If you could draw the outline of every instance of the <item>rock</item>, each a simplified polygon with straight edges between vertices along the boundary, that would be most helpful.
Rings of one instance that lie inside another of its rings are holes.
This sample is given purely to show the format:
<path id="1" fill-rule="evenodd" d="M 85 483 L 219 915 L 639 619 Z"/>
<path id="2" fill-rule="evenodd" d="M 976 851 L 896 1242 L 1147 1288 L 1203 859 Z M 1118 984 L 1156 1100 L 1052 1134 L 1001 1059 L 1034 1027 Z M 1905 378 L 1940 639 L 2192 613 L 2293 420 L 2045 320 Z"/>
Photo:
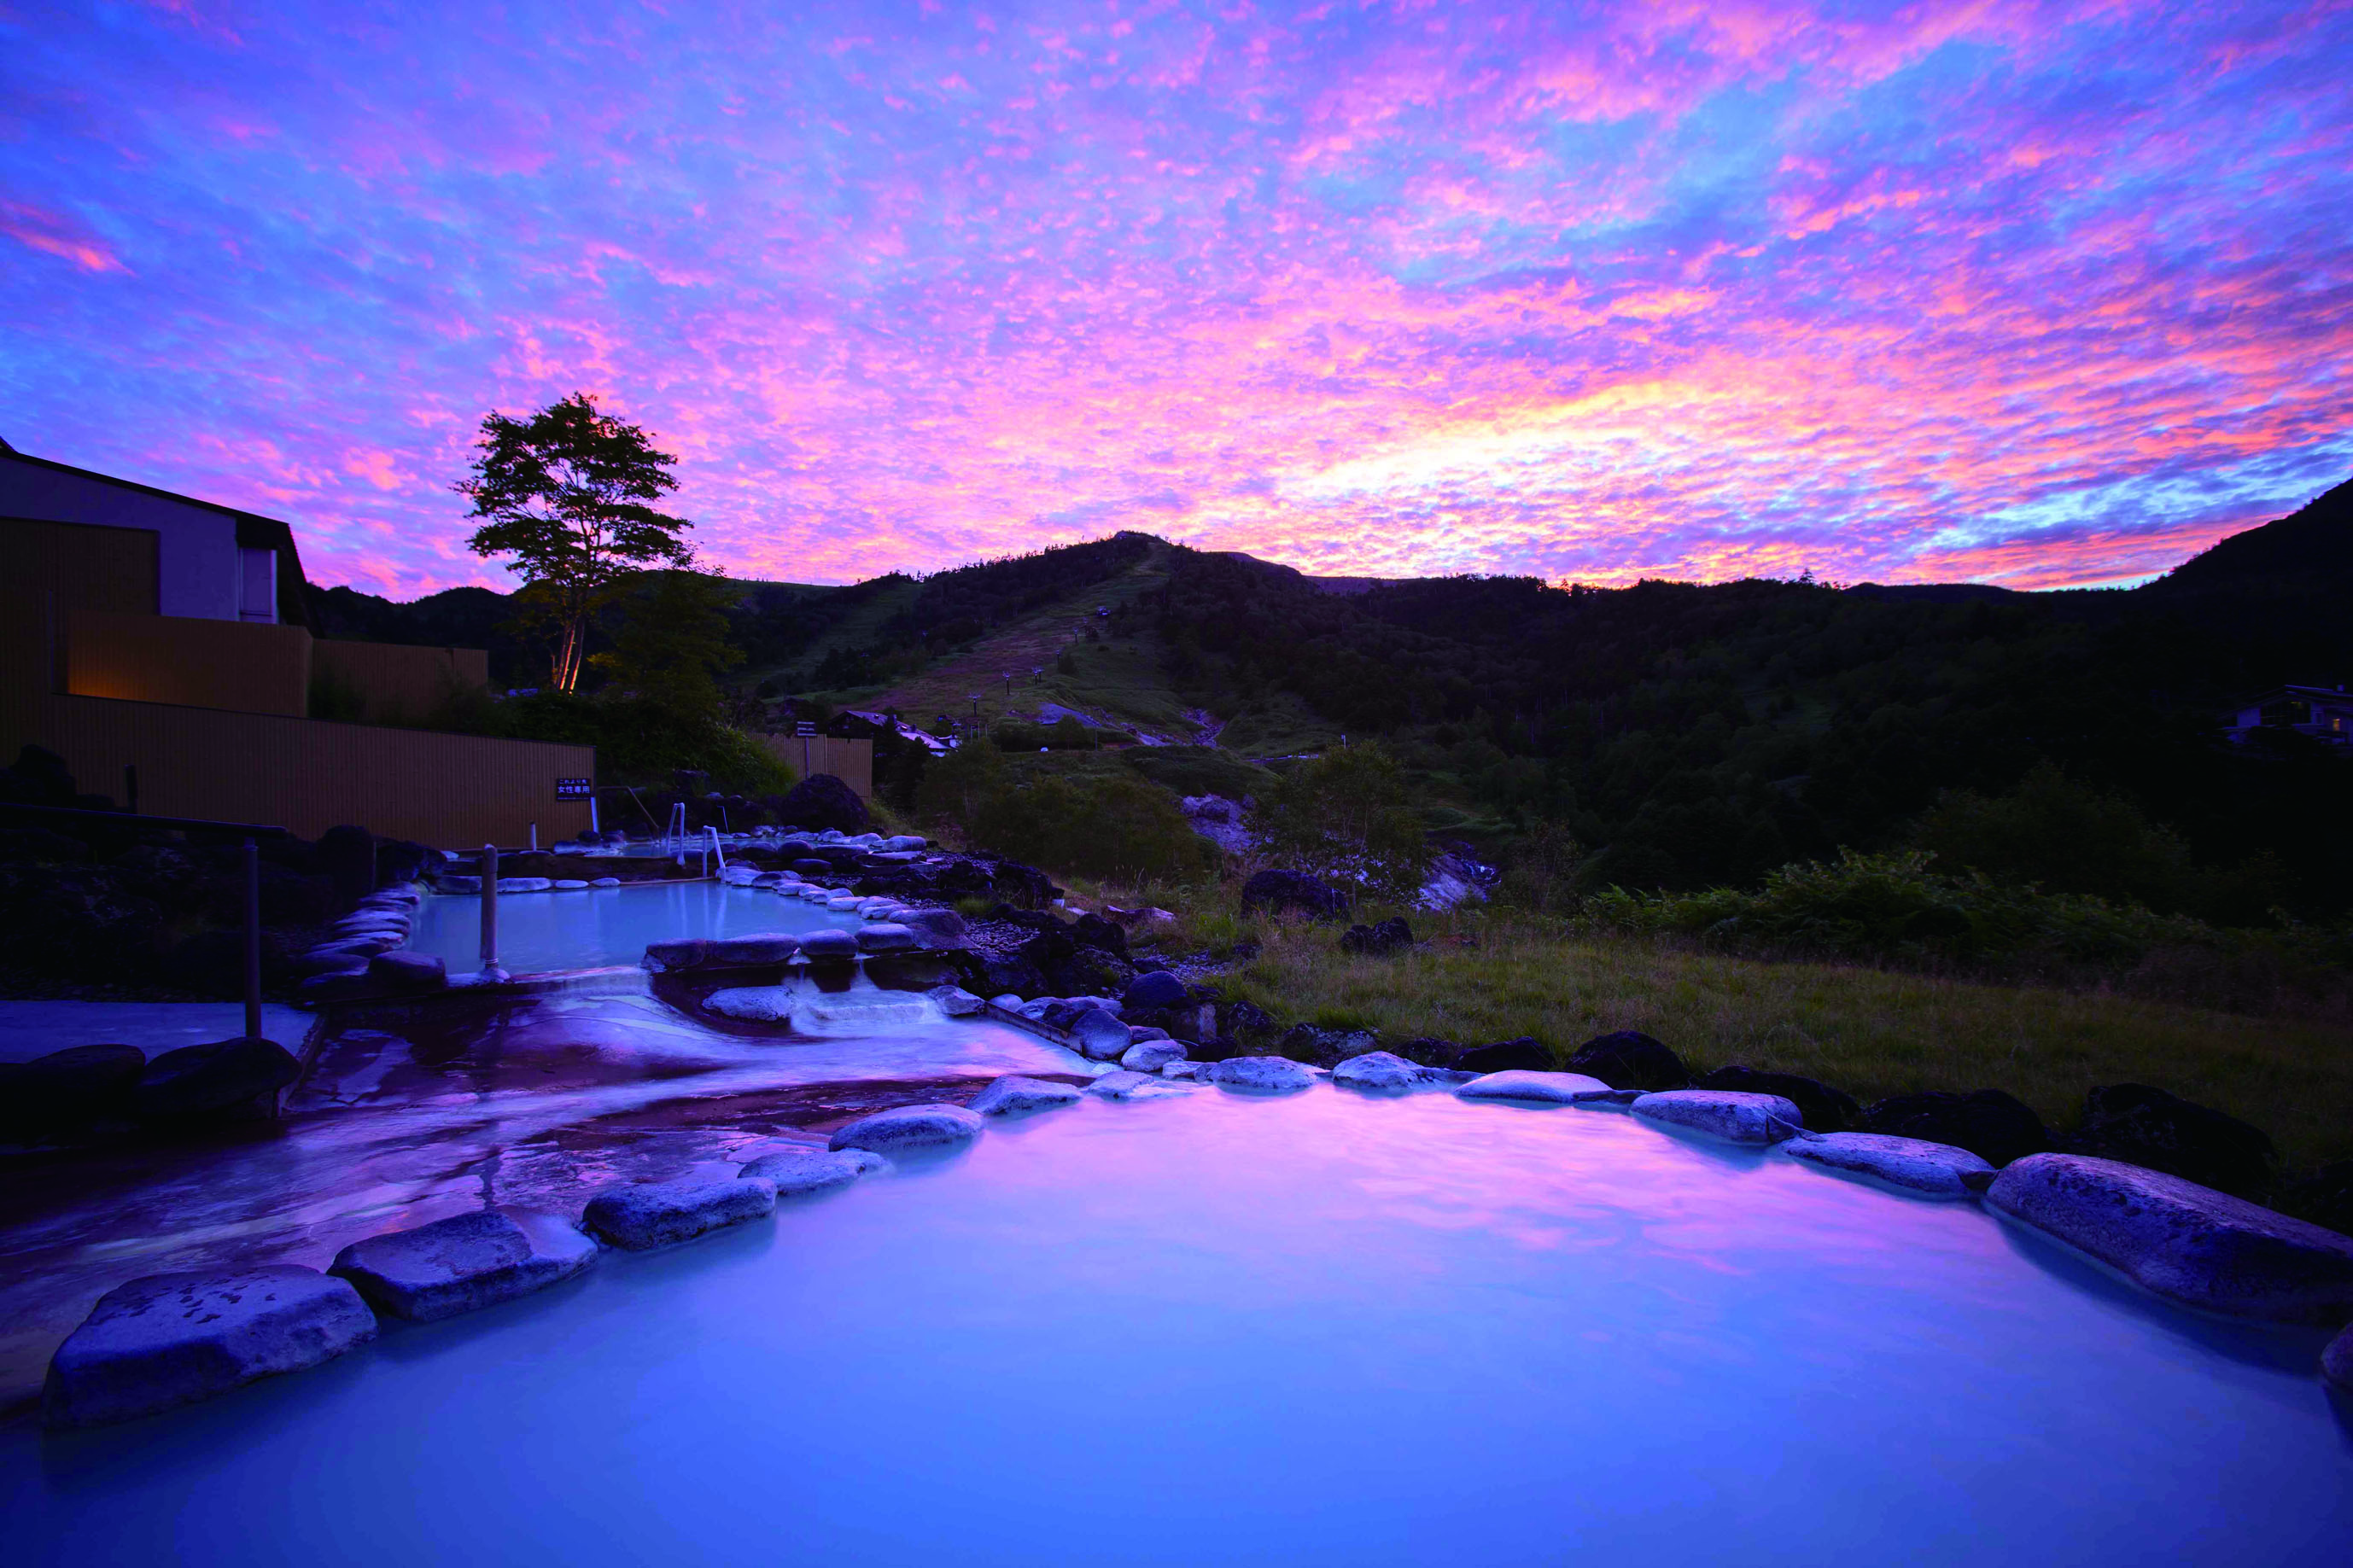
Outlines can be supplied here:
<path id="1" fill-rule="evenodd" d="M 866 1150 L 828 1151 L 813 1148 L 797 1148 L 766 1153 L 742 1165 L 738 1178 L 769 1181 L 779 1199 L 813 1194 L 851 1184 L 867 1173 L 887 1167 L 887 1161 Z"/>
<path id="2" fill-rule="evenodd" d="M 1590 1039 L 1571 1055 L 1567 1064 L 1569 1069 L 1599 1078 L 1613 1088 L 1643 1089 L 1649 1091 L 1680 1089 L 1690 1082 L 1690 1074 L 1674 1052 L 1655 1038 L 1636 1031 L 1618 1031 Z"/>
<path id="3" fill-rule="evenodd" d="M 1177 976 L 1166 971 L 1149 971 L 1138 974 L 1125 989 L 1121 999 L 1125 1009 L 1135 1010 L 1178 1006 L 1187 1000 L 1187 988 Z"/>
<path id="4" fill-rule="evenodd" d="M 952 909 L 919 909 L 907 910 L 900 918 L 900 921 L 915 932 L 920 942 L 927 948 L 945 948 L 965 946 L 969 927 L 961 915 Z"/>
<path id="5" fill-rule="evenodd" d="M 953 1148 L 967 1144 L 982 1130 L 983 1117 L 963 1107 L 945 1103 L 926 1103 L 892 1108 L 860 1118 L 835 1131 L 828 1145 L 832 1150 L 860 1149 L 888 1154 L 908 1150 Z"/>
<path id="6" fill-rule="evenodd" d="M 1077 1104 L 1083 1095 L 1075 1086 L 1018 1075 L 1008 1075 L 995 1079 L 970 1102 L 970 1110 L 983 1116 L 1001 1116 Z"/>
<path id="7" fill-rule="evenodd" d="M 131 1113 L 142 1121 L 164 1121 L 200 1117 L 263 1100 L 274 1110 L 276 1093 L 293 1082 L 301 1070 L 295 1058 L 280 1045 L 266 1039 L 242 1037 L 178 1048 L 161 1054 L 148 1062 L 130 1098 Z"/>
<path id="8" fill-rule="evenodd" d="M 891 952 L 913 950 L 919 944 L 916 933 L 906 925 L 893 922 L 879 922 L 867 925 L 855 933 L 857 944 L 863 952 Z"/>
<path id="9" fill-rule="evenodd" d="M 2324 1350 L 2321 1363 L 2322 1373 L 2327 1384 L 2344 1394 L 2353 1395 L 2353 1327 L 2348 1327 L 2335 1337 Z"/>
<path id="10" fill-rule="evenodd" d="M 445 961 L 438 957 L 410 950 L 396 950 L 376 954 L 369 962 L 365 972 L 370 982 L 382 989 L 403 992 L 429 992 L 446 988 L 448 981 Z"/>
<path id="11" fill-rule="evenodd" d="M 1215 1064 L 1187 1060 L 1180 1060 L 1166 1063 L 1160 1070 L 1163 1078 L 1173 1080 L 1208 1081 Z"/>
<path id="12" fill-rule="evenodd" d="M 1280 1056 L 1234 1057 L 1215 1064 L 1210 1079 L 1227 1089 L 1271 1092 L 1290 1092 L 1311 1088 L 1316 1080 L 1313 1069 L 1303 1064 Z"/>
<path id="13" fill-rule="evenodd" d="M 1799 1107 L 1808 1130 L 1826 1133 L 1840 1132 L 1860 1121 L 1862 1112 L 1856 1102 L 1845 1093 L 1799 1075 L 1759 1070 L 1736 1064 L 1715 1069 L 1697 1079 L 1694 1088 L 1780 1095 Z"/>
<path id="14" fill-rule="evenodd" d="M 1366 1054 L 1378 1047 L 1377 1038 L 1368 1029 L 1326 1029 L 1302 1023 L 1284 1032 L 1275 1044 L 1276 1053 L 1294 1060 L 1319 1066 L 1333 1065 L 1350 1057 Z"/>
<path id="15" fill-rule="evenodd" d="M 1105 1008 L 1089 1007 L 1081 1011 L 1066 1026 L 1074 1047 L 1084 1055 L 1096 1060 L 1115 1060 L 1125 1053 L 1131 1043 L 1126 1025 Z"/>
<path id="16" fill-rule="evenodd" d="M 169 1273 L 136 1279 L 101 1296 L 88 1319 L 60 1346 L 51 1360 L 44 1393 L 45 1420 L 55 1428 L 95 1426 L 141 1416 L 203 1399 L 269 1375 L 315 1366 L 375 1337 L 377 1321 L 350 1283 L 302 1267 L 273 1266 L 210 1273 Z"/>
<path id="17" fill-rule="evenodd" d="M 1414 1037 L 1398 1046 L 1398 1053 L 1409 1060 L 1430 1067 L 1453 1068 L 1464 1054 L 1465 1047 L 1457 1042 L 1434 1037 Z M 1545 1062 L 1535 1065 L 1539 1068 L 1549 1068 L 1553 1065 L 1548 1056 Z"/>
<path id="18" fill-rule="evenodd" d="M 1166 1030 L 1156 1026 L 1128 1022 L 1128 1027 L 1131 1046 L 1156 1040 L 1164 1041 L 1174 1038 Z"/>
<path id="19" fill-rule="evenodd" d="M 950 1017 L 961 1017 L 976 1016 L 985 1011 L 987 1005 L 982 998 L 961 987 L 952 984 L 942 984 L 930 989 L 926 994 Z"/>
<path id="20" fill-rule="evenodd" d="M 1869 1105 L 1862 1118 L 1862 1131 L 1949 1144 L 1969 1150 L 1998 1168 L 2050 1147 L 2049 1134 L 2033 1110 L 2000 1090 L 1983 1089 L 1966 1094 L 1936 1091 L 1890 1097 Z"/>
<path id="21" fill-rule="evenodd" d="M 1333 1082 L 1361 1089 L 1382 1091 L 1406 1090 L 1433 1080 L 1430 1069 L 1386 1051 L 1372 1051 L 1350 1057 L 1338 1063 L 1333 1069 Z"/>
<path id="22" fill-rule="evenodd" d="M 792 1016 L 797 994 L 790 986 L 777 985 L 720 988 L 703 996 L 700 1005 L 705 1011 L 723 1016 L 756 1022 L 788 1023 Z"/>
<path id="23" fill-rule="evenodd" d="M 703 966 L 714 968 L 778 967 L 791 961 L 800 951 L 802 944 L 800 937 L 786 932 L 763 932 L 712 940 Z"/>
<path id="24" fill-rule="evenodd" d="M 856 956 L 858 950 L 857 936 L 849 931 L 826 929 L 806 933 L 801 939 L 800 949 L 802 956 L 813 962 L 850 960 Z"/>
<path id="25" fill-rule="evenodd" d="M 1267 1035 L 1277 1029 L 1276 1020 L 1254 1004 L 1243 999 L 1226 1004 L 1218 1013 L 1222 1019 L 1222 1032 L 1236 1037 Z"/>
<path id="26" fill-rule="evenodd" d="M 327 877 L 339 900 L 349 904 L 375 891 L 376 881 L 376 853 L 374 835 L 361 827 L 347 825 L 332 826 L 320 835 L 312 853 L 316 868 Z"/>
<path id="27" fill-rule="evenodd" d="M 607 1241 L 624 1249 L 639 1250 L 686 1241 L 715 1230 L 771 1215 L 777 1193 L 774 1184 L 763 1179 L 698 1176 L 659 1183 L 614 1184 L 599 1191 L 587 1204 L 583 1223 Z"/>
<path id="28" fill-rule="evenodd" d="M 1404 919 L 1393 917 L 1372 925 L 1355 925 L 1343 934 L 1339 944 L 1344 951 L 1363 955 L 1383 955 L 1411 947 L 1416 940 L 1410 927 Z"/>
<path id="29" fill-rule="evenodd" d="M 779 816 L 801 829 L 832 829 L 847 835 L 865 832 L 870 816 L 863 800 L 838 776 L 817 773 L 800 781 L 786 795 L 776 808 Z"/>
<path id="30" fill-rule="evenodd" d="M 586 890 L 590 885 L 588 880 L 578 879 L 554 879 L 552 884 L 554 890 Z"/>
<path id="31" fill-rule="evenodd" d="M 1556 1068 L 1556 1060 L 1551 1049 L 1529 1036 L 1462 1050 L 1445 1066 L 1477 1074 L 1489 1074 L 1516 1070 L 1549 1072 Z"/>
<path id="32" fill-rule="evenodd" d="M 552 879 L 541 877 L 501 878 L 498 883 L 498 891 L 501 894 L 535 892 L 552 890 Z"/>
<path id="33" fill-rule="evenodd" d="M 414 1321 L 443 1319 L 531 1293 L 585 1271 L 596 1258 L 596 1243 L 561 1216 L 503 1207 L 473 1212 L 353 1243 L 337 1254 L 328 1272 L 351 1281 L 370 1302 L 393 1316 Z"/>
<path id="34" fill-rule="evenodd" d="M 376 994 L 377 986 L 369 980 L 365 967 L 351 967 L 311 975 L 299 983 L 295 989 L 296 1000 L 301 1003 L 318 1005 L 336 1001 L 369 996 Z"/>
<path id="35" fill-rule="evenodd" d="M 142 1050 L 126 1044 L 92 1044 L 51 1052 L 27 1062 L 8 1074 L 5 1096 L 0 1096 L 0 1119 L 24 1130 L 43 1132 L 82 1126 L 95 1118 L 127 1112 L 132 1089 L 142 1075 L 147 1061 Z"/>
<path id="36" fill-rule="evenodd" d="M 1145 1073 L 1158 1073 L 1169 1062 L 1186 1059 L 1188 1053 L 1185 1044 L 1168 1039 L 1139 1041 L 1130 1047 L 1119 1058 L 1122 1067 L 1132 1071 Z"/>
<path id="37" fill-rule="evenodd" d="M 2258 1129 L 2224 1113 L 2145 1085 L 2128 1083 L 2094 1088 L 2088 1092 L 2080 1126 L 2071 1143 L 2073 1151 L 2155 1170 L 2242 1197 L 2256 1198 L 2271 1191 L 2275 1150 L 2269 1137 Z"/>
<path id="38" fill-rule="evenodd" d="M 1148 1097 L 1164 1090 L 1165 1085 L 1155 1073 L 1123 1069 L 1105 1074 L 1088 1086 L 1084 1093 L 1106 1099 L 1125 1100 Z"/>
<path id="39" fill-rule="evenodd" d="M 1794 1137 L 1780 1145 L 1788 1155 L 1810 1164 L 1868 1177 L 1905 1192 L 1936 1198 L 1960 1199 L 1975 1195 L 1963 1178 L 1963 1173 L 1990 1173 L 1992 1166 L 1971 1152 L 1950 1145 L 1880 1134 L 1835 1131 L 1818 1136 Z"/>
<path id="40" fill-rule="evenodd" d="M 620 878 L 607 876 L 590 879 L 588 885 L 592 889 L 607 889 L 621 886 Z"/>
<path id="41" fill-rule="evenodd" d="M 1801 1126 L 1801 1115 L 1794 1103 L 1778 1095 L 1700 1089 L 1643 1093 L 1631 1103 L 1634 1115 L 1725 1142 L 1747 1145 L 1768 1145 L 1790 1138 Z"/>
<path id="42" fill-rule="evenodd" d="M 2097 1157 L 2038 1152 L 2022 1157 L 2000 1172 L 1985 1195 L 1989 1206 L 2113 1267 L 2154 1293 L 2196 1310 L 2270 1321 L 2337 1324 L 2353 1315 L 2353 1239 L 2178 1177 Z"/>
<path id="43" fill-rule="evenodd" d="M 702 967 L 708 960 L 712 944 L 704 939 L 674 939 L 649 943 L 645 951 L 643 967 L 655 973 L 688 971 Z"/>
<path id="44" fill-rule="evenodd" d="M 1241 907 L 1244 913 L 1261 909 L 1271 913 L 1296 912 L 1319 920 L 1335 918 L 1347 908 L 1350 900 L 1342 891 L 1307 874 L 1284 869 L 1265 869 L 1250 878 L 1242 889 Z"/>
<path id="45" fill-rule="evenodd" d="M 1455 1089 L 1458 1097 L 1472 1100 L 1505 1100 L 1560 1105 L 1577 1103 L 1580 1097 L 1609 1092 L 1609 1086 L 1591 1076 L 1567 1072 L 1516 1069 L 1486 1073 Z"/>

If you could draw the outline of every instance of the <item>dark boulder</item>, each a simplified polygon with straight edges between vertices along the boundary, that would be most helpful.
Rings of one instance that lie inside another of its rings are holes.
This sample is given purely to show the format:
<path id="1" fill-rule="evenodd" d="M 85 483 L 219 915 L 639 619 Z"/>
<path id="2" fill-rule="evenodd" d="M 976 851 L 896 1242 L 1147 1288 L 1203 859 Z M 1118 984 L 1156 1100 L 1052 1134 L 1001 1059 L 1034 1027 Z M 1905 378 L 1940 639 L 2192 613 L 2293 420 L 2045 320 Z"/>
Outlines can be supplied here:
<path id="1" fill-rule="evenodd" d="M 1410 927 L 1404 919 L 1393 917 L 1372 925 L 1353 925 L 1342 935 L 1339 945 L 1344 951 L 1365 955 L 1383 955 L 1411 947 L 1416 940 Z"/>
<path id="2" fill-rule="evenodd" d="M 9 1072 L 0 1116 L 21 1130 L 41 1133 L 83 1126 L 95 1119 L 125 1111 L 131 1091 L 145 1068 L 145 1056 L 136 1047 L 122 1044 L 96 1044 L 58 1050 L 20 1065 Z"/>
<path id="3" fill-rule="evenodd" d="M 2036 1112 L 2014 1098 L 1997 1089 L 1982 1089 L 1964 1094 L 1936 1090 L 1890 1097 L 1867 1107 L 1862 1120 L 1862 1131 L 1948 1144 L 1970 1151 L 1998 1167 L 2052 1147 L 2048 1132 Z"/>
<path id="4" fill-rule="evenodd" d="M 1029 907 L 1047 905 L 1062 894 L 1047 875 L 1035 868 L 1011 861 L 999 861 L 990 868 L 990 889 L 1001 899 Z"/>
<path id="5" fill-rule="evenodd" d="M 1422 1066 L 1451 1068 L 1455 1067 L 1464 1054 L 1466 1048 L 1458 1042 L 1440 1037 L 1415 1037 L 1395 1046 L 1394 1053 Z"/>
<path id="6" fill-rule="evenodd" d="M 1124 1009 L 1129 1011 L 1181 1005 L 1187 998 L 1187 987 L 1177 976 L 1166 971 L 1140 973 L 1125 990 L 1121 999 Z"/>
<path id="7" fill-rule="evenodd" d="M 421 878 L 429 867 L 440 863 L 440 855 L 422 844 L 395 839 L 378 839 L 375 847 L 375 883 L 378 888 L 409 882 Z M 593 841 L 595 835 L 583 829 L 582 838 Z"/>
<path id="8" fill-rule="evenodd" d="M 1462 1050 L 1453 1061 L 1444 1064 L 1456 1069 L 1482 1074 L 1516 1070 L 1553 1071 L 1557 1064 L 1553 1051 L 1533 1037 L 1523 1037 Z"/>
<path id="9" fill-rule="evenodd" d="M 1114 998 L 1123 994 L 1134 977 L 1134 968 L 1126 960 L 1094 948 L 1080 947 L 1061 965 L 1044 971 L 1055 992 L 1064 995 L 1087 995 Z"/>
<path id="10" fill-rule="evenodd" d="M 142 1121 L 168 1121 L 204 1117 L 247 1107 L 264 1115 L 275 1111 L 275 1095 L 299 1077 L 299 1063 L 284 1047 L 268 1039 L 243 1037 L 184 1047 L 161 1054 L 149 1062 L 130 1097 L 130 1111 Z"/>
<path id="11" fill-rule="evenodd" d="M 2146 1085 L 2126 1083 L 2094 1088 L 2087 1094 L 2081 1123 L 2070 1144 L 2074 1151 L 2165 1173 L 2242 1197 L 2255 1198 L 2268 1193 L 2273 1184 L 2275 1150 L 2269 1137 L 2260 1130 L 2226 1114 Z"/>
<path id="12" fill-rule="evenodd" d="M 1597 1078 L 1615 1089 L 1631 1089 L 1652 1092 L 1683 1088 L 1691 1082 L 1689 1071 L 1672 1049 L 1651 1037 L 1637 1031 L 1620 1030 L 1592 1038 L 1577 1048 L 1568 1058 L 1566 1069 Z"/>
<path id="13" fill-rule="evenodd" d="M 1124 959 L 1127 955 L 1126 933 L 1117 925 L 1092 913 L 1082 914 L 1070 928 L 1069 933 L 1071 941 L 1081 946 L 1093 948 Z"/>
<path id="14" fill-rule="evenodd" d="M 790 860 L 788 869 L 804 878 L 825 877 L 832 874 L 834 868 L 831 862 L 812 855 Z"/>
<path id="15" fill-rule="evenodd" d="M 986 997 L 1011 994 L 1029 998 L 1046 994 L 1051 989 L 1043 973 L 1036 965 L 1018 953 L 1005 955 L 990 954 L 983 955 L 982 984 L 967 986 Z"/>
<path id="16" fill-rule="evenodd" d="M 1219 1010 L 1222 1031 L 1229 1036 L 1243 1037 L 1263 1035 L 1275 1029 L 1277 1020 L 1249 1000 L 1237 1000 L 1227 1005 Z"/>
<path id="17" fill-rule="evenodd" d="M 2281 1192 L 2277 1206 L 2284 1212 L 2344 1234 L 2353 1235 L 2353 1161 L 2338 1161 L 2319 1167 L 2310 1176 Z"/>
<path id="18" fill-rule="evenodd" d="M 340 905 L 348 907 L 375 889 L 376 857 L 374 834 L 355 826 L 340 826 L 328 828 L 318 839 L 314 854 L 317 870 L 328 879 Z"/>
<path id="19" fill-rule="evenodd" d="M 1240 906 L 1245 913 L 1259 910 L 1273 914 L 1300 913 L 1317 920 L 1335 918 L 1347 908 L 1350 900 L 1344 892 L 1310 875 L 1290 870 L 1271 868 L 1256 873 L 1243 885 Z"/>
<path id="20" fill-rule="evenodd" d="M 1863 1112 L 1856 1101 L 1841 1091 L 1803 1076 L 1756 1069 L 1737 1063 L 1710 1071 L 1697 1079 L 1695 1087 L 1725 1091 L 1779 1095 L 1798 1106 L 1807 1130 L 1820 1133 L 1847 1131 L 1858 1123 Z"/>
<path id="21" fill-rule="evenodd" d="M 778 814 L 792 826 L 822 830 L 831 828 L 849 835 L 866 831 L 870 816 L 865 804 L 850 787 L 832 774 L 816 773 L 802 780 L 788 792 L 778 805 Z"/>

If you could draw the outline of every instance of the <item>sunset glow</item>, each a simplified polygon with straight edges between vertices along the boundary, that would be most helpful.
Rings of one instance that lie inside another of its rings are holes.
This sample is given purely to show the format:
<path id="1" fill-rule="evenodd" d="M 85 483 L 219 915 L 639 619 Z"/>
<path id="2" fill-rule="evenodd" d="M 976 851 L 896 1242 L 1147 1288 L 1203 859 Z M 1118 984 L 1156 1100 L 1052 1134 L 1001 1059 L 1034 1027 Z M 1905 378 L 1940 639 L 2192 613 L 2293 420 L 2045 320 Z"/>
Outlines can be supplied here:
<path id="1" fill-rule="evenodd" d="M 0 436 L 21 450 L 265 511 L 295 524 L 311 577 L 400 595 L 506 577 L 464 552 L 459 479 L 478 419 L 589 389 L 681 456 L 677 502 L 707 560 L 739 575 L 834 583 L 1135 530 L 1337 574 L 1522 572 L 1591 583 L 1766 574 L 2052 586 L 2132 580 L 2300 503 L 2353 472 L 2353 5 L 1256 5 L 310 7 L 181 3 L 0 14 Z"/>

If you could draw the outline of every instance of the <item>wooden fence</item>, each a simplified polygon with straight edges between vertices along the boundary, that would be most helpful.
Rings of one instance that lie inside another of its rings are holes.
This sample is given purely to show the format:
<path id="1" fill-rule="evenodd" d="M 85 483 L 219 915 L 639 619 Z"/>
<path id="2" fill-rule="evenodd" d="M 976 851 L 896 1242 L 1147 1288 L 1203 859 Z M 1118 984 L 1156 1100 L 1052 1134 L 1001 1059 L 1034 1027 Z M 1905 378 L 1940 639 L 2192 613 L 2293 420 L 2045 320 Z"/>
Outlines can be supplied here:
<path id="1" fill-rule="evenodd" d="M 762 737 L 763 742 L 801 779 L 821 773 L 839 777 L 863 800 L 872 799 L 873 744 L 871 740 L 772 734 Z"/>
<path id="2" fill-rule="evenodd" d="M 9 683 L 0 693 L 0 761 L 12 760 L 21 744 L 38 744 L 63 756 L 81 789 L 129 803 L 126 768 L 136 770 L 138 809 L 143 814 L 279 825 L 306 838 L 341 824 L 448 849 L 527 843 L 534 825 L 542 845 L 575 835 L 591 825 L 586 799 L 557 799 L 558 780 L 595 777 L 595 748 L 322 721 L 299 718 L 44 693 Z"/>

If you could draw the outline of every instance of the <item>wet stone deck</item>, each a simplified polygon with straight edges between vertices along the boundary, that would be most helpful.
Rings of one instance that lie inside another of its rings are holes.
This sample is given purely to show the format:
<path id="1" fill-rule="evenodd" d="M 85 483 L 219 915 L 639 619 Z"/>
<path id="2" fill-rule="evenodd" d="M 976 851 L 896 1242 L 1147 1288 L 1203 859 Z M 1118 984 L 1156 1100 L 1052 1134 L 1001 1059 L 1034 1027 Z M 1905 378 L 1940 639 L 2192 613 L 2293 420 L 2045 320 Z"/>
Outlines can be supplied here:
<path id="1" fill-rule="evenodd" d="M 811 1137 L 871 1110 L 925 1100 L 965 1100 L 1002 1072 L 1087 1077 L 1084 1060 L 1022 1032 L 984 1020 L 909 1019 L 905 993 L 830 997 L 818 1034 L 697 1017 L 645 992 L 458 999 L 340 1012 L 280 1119 L 152 1142 L 16 1155 L 0 1165 L 0 1409 L 22 1416 L 36 1399 L 48 1354 L 105 1290 L 140 1274 L 285 1261 L 321 1267 L 346 1243 L 496 1203 L 577 1214 L 590 1190 L 613 1179 L 655 1180 L 723 1167 Z"/>

